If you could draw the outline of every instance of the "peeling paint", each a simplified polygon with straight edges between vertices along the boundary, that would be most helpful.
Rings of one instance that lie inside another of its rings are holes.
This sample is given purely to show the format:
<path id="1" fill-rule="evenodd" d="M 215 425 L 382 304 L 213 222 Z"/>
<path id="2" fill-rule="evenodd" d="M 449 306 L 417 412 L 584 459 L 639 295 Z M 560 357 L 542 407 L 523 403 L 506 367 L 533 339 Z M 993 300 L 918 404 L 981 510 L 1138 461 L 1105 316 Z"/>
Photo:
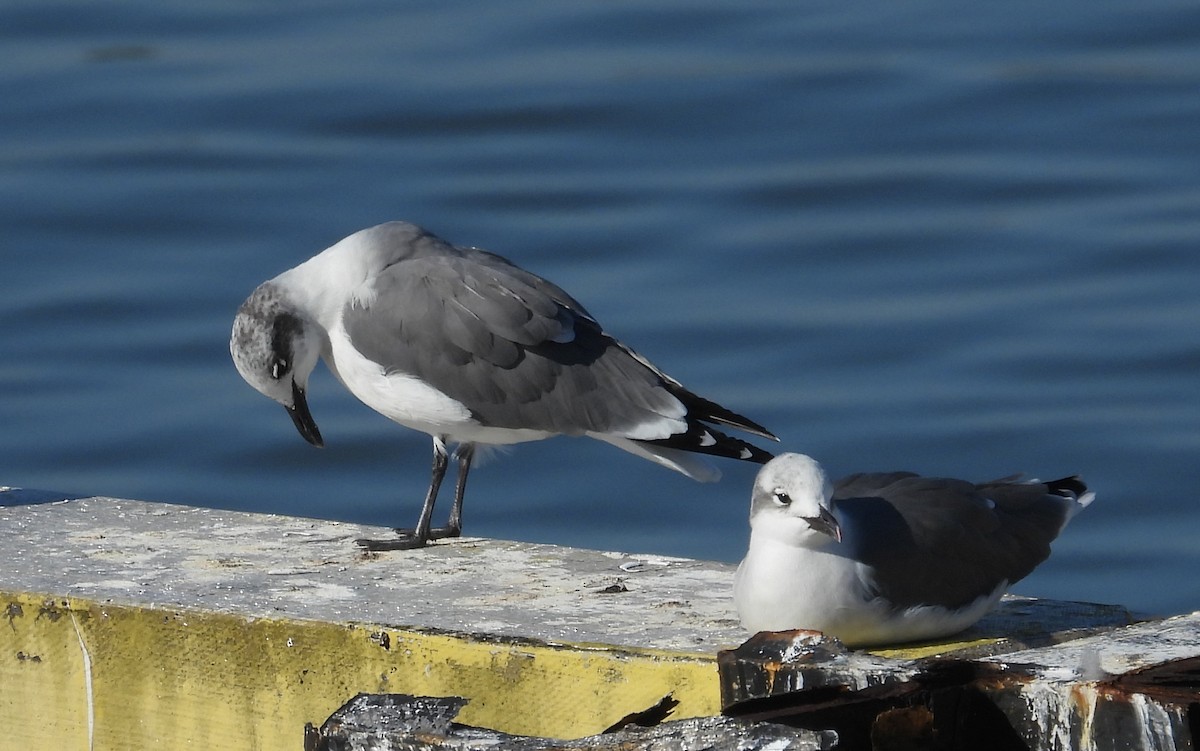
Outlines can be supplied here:
<path id="1" fill-rule="evenodd" d="M 77 639 L 82 658 L 86 707 L 87 737 L 89 751 L 94 748 L 95 714 L 95 702 L 94 698 L 91 654 L 78 621 L 72 612 L 71 620 Z"/>
<path id="2" fill-rule="evenodd" d="M 16 602 L 9 602 L 5 609 L 5 617 L 8 621 L 10 627 L 15 631 L 14 619 L 24 617 L 24 611 L 20 604 Z"/>

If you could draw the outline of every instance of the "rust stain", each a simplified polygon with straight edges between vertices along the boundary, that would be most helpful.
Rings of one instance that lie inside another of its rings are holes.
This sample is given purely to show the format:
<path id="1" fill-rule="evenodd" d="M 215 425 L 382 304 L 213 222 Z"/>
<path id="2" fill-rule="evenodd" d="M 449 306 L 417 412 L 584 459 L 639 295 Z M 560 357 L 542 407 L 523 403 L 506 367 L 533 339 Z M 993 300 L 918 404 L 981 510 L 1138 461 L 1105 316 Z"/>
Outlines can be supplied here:
<path id="1" fill-rule="evenodd" d="M 780 662 L 771 661 L 773 662 L 765 662 L 761 664 L 762 669 L 766 680 L 766 689 L 769 694 L 774 692 L 774 688 L 778 673 L 782 666 Z"/>
<path id="2" fill-rule="evenodd" d="M 1134 694 L 1141 694 L 1166 703 L 1187 705 L 1200 702 L 1200 657 L 1190 657 L 1166 662 L 1132 671 L 1110 680 L 1099 683 L 1097 688 L 1105 697 L 1127 699 Z"/>

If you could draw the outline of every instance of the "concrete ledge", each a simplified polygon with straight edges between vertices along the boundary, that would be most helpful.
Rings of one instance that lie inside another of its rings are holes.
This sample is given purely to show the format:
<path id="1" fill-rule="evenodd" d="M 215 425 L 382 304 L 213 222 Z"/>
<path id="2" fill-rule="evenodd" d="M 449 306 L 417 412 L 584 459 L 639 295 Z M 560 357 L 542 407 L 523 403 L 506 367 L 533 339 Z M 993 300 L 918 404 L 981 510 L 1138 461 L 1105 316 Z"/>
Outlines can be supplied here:
<path id="1" fill-rule="evenodd" d="M 388 536 L 391 530 L 334 522 L 103 498 L 0 509 L 0 536 L 15 565 L 0 572 L 0 587 L 147 606 L 197 607 L 241 616 L 383 623 L 420 629 L 479 632 L 525 639 L 707 653 L 745 638 L 730 604 L 731 566 L 709 562 L 563 548 L 557 546 L 467 538 L 443 542 L 422 550 L 364 555 L 353 541 L 360 536 Z"/>
<path id="2" fill-rule="evenodd" d="M 55 707 L 53 721 L 23 728 L 23 748 L 61 748 L 62 739 L 82 740 L 91 716 L 97 747 L 167 747 L 186 738 L 232 749 L 231 738 L 244 737 L 244 747 L 299 749 L 306 721 L 319 724 L 356 692 L 400 692 L 471 697 L 462 721 L 514 733 L 565 737 L 590 734 L 673 693 L 681 717 L 714 714 L 720 711 L 714 652 L 743 638 L 728 607 L 729 567 L 717 564 L 466 538 L 419 551 L 364 556 L 353 543 L 354 537 L 387 534 L 379 528 L 104 498 L 0 508 L 0 544 L 13 564 L 0 571 L 0 595 L 9 626 L 0 631 L 0 713 L 21 717 L 34 707 Z"/>
<path id="3" fill-rule="evenodd" d="M 10 562 L 0 573 L 0 720 L 13 747 L 28 749 L 185 747 L 299 749 L 306 723 L 318 725 L 358 692 L 467 697 L 460 722 L 514 734 L 572 739 L 599 732 L 625 716 L 655 706 L 668 694 L 678 701 L 672 719 L 716 715 L 722 707 L 715 655 L 749 637 L 737 623 L 730 597 L 733 567 L 727 564 L 467 538 L 421 550 L 369 555 L 359 552 L 353 539 L 387 534 L 386 530 L 356 525 L 104 498 L 7 506 L 0 491 L 0 544 Z M 1031 600 L 1010 600 L 966 638 L 973 645 L 996 642 L 1012 630 L 1016 615 L 1029 630 Z M 1113 608 L 1041 605 L 1043 615 L 1066 614 L 1049 628 L 1075 628 L 1126 619 Z"/>

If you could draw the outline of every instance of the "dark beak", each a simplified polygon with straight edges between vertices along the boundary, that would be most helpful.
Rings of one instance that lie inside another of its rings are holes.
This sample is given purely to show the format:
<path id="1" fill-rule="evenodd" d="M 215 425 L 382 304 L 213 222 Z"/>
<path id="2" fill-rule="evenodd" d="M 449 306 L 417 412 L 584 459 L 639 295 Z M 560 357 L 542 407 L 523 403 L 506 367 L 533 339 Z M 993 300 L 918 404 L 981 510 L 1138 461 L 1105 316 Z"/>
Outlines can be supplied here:
<path id="1" fill-rule="evenodd" d="M 304 391 L 293 381 L 293 406 L 286 408 L 297 430 L 306 441 L 317 447 L 323 447 L 323 441 L 318 428 L 308 408 Z"/>
<path id="2" fill-rule="evenodd" d="M 822 508 L 817 517 L 804 517 L 812 529 L 830 536 L 840 543 L 842 539 L 842 534 L 840 526 L 836 518 L 826 509 Z"/>

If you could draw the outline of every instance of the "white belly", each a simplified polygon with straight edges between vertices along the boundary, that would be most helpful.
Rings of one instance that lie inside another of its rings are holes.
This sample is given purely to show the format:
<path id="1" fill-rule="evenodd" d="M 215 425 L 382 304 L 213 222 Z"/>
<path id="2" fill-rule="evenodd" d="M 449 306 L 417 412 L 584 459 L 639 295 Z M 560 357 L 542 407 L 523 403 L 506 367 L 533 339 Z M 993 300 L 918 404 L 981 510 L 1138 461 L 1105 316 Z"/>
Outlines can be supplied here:
<path id="1" fill-rule="evenodd" d="M 753 541 L 735 576 L 735 605 L 744 626 L 753 632 L 799 629 L 817 630 L 836 637 L 848 646 L 887 644 L 945 636 L 967 628 L 994 606 L 1006 588 L 1006 583 L 963 608 L 954 610 L 932 605 L 899 609 L 880 597 L 871 597 L 867 591 L 865 567 L 852 559 L 799 547 L 765 538 Z"/>
<path id="2" fill-rule="evenodd" d="M 795 629 L 816 630 L 836 635 L 864 615 L 862 588 L 855 561 L 786 544 L 769 539 L 754 540 L 735 577 L 735 605 L 744 626 L 751 631 L 775 631 Z"/>

